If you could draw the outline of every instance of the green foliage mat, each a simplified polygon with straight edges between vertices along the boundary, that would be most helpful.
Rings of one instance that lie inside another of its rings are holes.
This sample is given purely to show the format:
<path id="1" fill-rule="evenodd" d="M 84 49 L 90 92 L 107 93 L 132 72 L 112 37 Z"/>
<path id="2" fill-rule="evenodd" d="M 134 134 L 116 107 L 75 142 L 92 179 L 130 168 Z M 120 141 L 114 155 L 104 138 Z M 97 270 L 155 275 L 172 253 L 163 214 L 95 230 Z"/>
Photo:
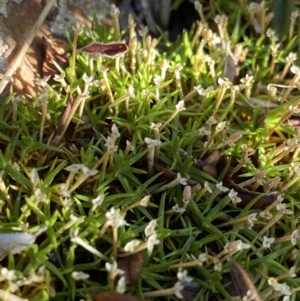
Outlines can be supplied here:
<path id="1" fill-rule="evenodd" d="M 108 291 L 124 292 L 150 300 L 176 300 L 183 295 L 188 300 L 231 300 L 232 287 L 227 257 L 233 258 L 248 272 L 263 300 L 298 300 L 299 280 L 299 173 L 299 87 L 300 69 L 296 66 L 299 49 L 298 17 L 294 15 L 288 32 L 279 40 L 272 29 L 269 2 L 247 6 L 243 1 L 210 1 L 215 5 L 197 6 L 201 21 L 171 44 L 163 34 L 158 40 L 148 36 L 146 28 L 137 31 L 131 19 L 127 33 L 120 34 L 116 25 L 108 29 L 94 21 L 92 29 L 75 30 L 68 67 L 52 82 L 41 78 L 37 83 L 45 90 L 39 97 L 26 100 L 11 94 L 0 108 L 0 203 L 1 215 L 0 254 L 2 258 L 0 276 L 1 289 L 28 300 L 91 300 L 94 293 Z M 89 54 L 81 48 L 98 41 L 102 42 L 101 54 Z M 128 36 L 128 51 L 121 55 L 126 46 L 118 42 Z"/>

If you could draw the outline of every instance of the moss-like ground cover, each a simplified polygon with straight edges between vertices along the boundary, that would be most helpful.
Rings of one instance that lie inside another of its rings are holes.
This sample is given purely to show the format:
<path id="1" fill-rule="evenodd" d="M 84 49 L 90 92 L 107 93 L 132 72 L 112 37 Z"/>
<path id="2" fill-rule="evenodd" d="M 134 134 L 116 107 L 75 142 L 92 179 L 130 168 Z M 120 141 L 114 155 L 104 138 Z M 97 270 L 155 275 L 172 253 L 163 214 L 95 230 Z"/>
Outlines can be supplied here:
<path id="1" fill-rule="evenodd" d="M 68 67 L 48 82 L 44 78 L 38 81 L 45 91 L 39 97 L 25 100 L 11 94 L 0 108 L 0 186 L 1 232 L 6 233 L 33 233 L 46 231 L 37 237 L 12 234 L 10 238 L 0 233 L 0 250 L 3 257 L 0 273 L 1 289 L 28 300 L 91 300 L 94 292 L 115 291 L 124 292 L 150 300 L 176 300 L 191 290 L 193 296 L 189 300 L 231 300 L 228 256 L 238 262 L 250 275 L 263 300 L 298 300 L 299 280 L 299 173 L 299 86 L 300 70 L 297 64 L 299 49 L 298 27 L 291 23 L 288 33 L 279 41 L 271 27 L 269 2 L 250 6 L 240 6 L 234 1 L 213 1 L 214 8 L 198 6 L 200 22 L 172 44 L 163 36 L 157 40 L 148 36 L 146 28 L 137 31 L 132 20 L 126 33 L 118 33 L 118 26 L 107 29 L 95 21 L 91 29 L 75 30 Z M 97 41 L 105 43 L 120 41 L 128 36 L 128 52 L 117 58 L 88 54 L 78 49 Z"/>

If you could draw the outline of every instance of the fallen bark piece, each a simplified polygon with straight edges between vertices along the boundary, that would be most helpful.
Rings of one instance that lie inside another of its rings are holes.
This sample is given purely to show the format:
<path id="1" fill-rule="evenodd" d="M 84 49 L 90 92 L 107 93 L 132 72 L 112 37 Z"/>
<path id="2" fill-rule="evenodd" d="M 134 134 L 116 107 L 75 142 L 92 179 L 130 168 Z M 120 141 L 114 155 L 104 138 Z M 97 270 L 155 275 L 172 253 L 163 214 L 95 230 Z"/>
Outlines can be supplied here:
<path id="1" fill-rule="evenodd" d="M 43 35 L 42 40 L 42 41 L 45 51 L 45 58 L 43 63 L 43 67 L 42 69 L 44 78 L 45 77 L 49 76 L 53 76 L 56 74 L 61 72 L 57 69 L 57 68 L 54 63 L 55 62 L 63 69 L 64 69 L 69 66 L 67 65 L 69 64 L 68 59 L 64 54 L 62 47 L 61 50 L 60 54 L 57 49 L 56 50 L 54 45 L 52 45 Z"/>

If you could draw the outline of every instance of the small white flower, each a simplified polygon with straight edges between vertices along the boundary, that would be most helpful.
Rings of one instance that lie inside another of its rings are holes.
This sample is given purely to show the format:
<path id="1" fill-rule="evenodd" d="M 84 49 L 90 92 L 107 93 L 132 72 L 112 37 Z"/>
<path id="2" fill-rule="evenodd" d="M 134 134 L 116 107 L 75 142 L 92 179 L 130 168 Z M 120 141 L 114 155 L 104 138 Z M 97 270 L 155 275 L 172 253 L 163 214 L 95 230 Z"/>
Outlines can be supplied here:
<path id="1" fill-rule="evenodd" d="M 257 213 L 253 213 L 249 215 L 248 218 L 249 221 L 256 221 L 257 219 Z"/>
<path id="2" fill-rule="evenodd" d="M 286 205 L 285 203 L 281 203 L 276 206 L 276 207 L 278 211 L 284 214 L 289 215 L 293 214 L 293 211 L 291 210 L 286 209 Z"/>
<path id="3" fill-rule="evenodd" d="M 207 127 L 201 127 L 199 130 L 199 135 L 203 136 L 210 135 L 211 135 L 211 131 L 207 129 L 205 128 Z"/>
<path id="4" fill-rule="evenodd" d="M 297 277 L 297 274 L 295 273 L 296 269 L 296 266 L 294 266 L 290 268 L 289 272 L 289 276 L 293 278 Z"/>
<path id="5" fill-rule="evenodd" d="M 44 88 L 46 87 L 47 83 L 51 76 L 50 74 L 49 76 L 48 76 L 44 78 L 40 78 L 38 77 L 35 82 L 35 84 Z"/>
<path id="6" fill-rule="evenodd" d="M 286 58 L 287 63 L 288 62 L 292 62 L 296 60 L 297 60 L 297 54 L 295 53 L 291 53 L 293 52 L 289 53 L 289 54 Z"/>
<path id="7" fill-rule="evenodd" d="M 93 80 L 93 76 L 88 77 L 86 73 L 84 73 L 82 77 L 83 81 L 87 84 L 91 84 Z"/>
<path id="8" fill-rule="evenodd" d="M 83 169 L 85 166 L 84 164 L 74 164 L 70 165 L 65 168 L 64 169 L 70 172 L 74 172 L 74 173 L 78 172 L 78 171 Z"/>
<path id="9" fill-rule="evenodd" d="M 290 301 L 290 296 L 284 296 L 283 301 Z"/>
<path id="10" fill-rule="evenodd" d="M 112 4 L 110 9 L 110 13 L 111 17 L 118 17 L 120 13 L 120 11 L 118 7 L 114 4 Z"/>
<path id="11" fill-rule="evenodd" d="M 92 206 L 91 210 L 93 213 L 96 209 L 97 208 L 102 205 L 105 196 L 104 195 L 100 195 L 98 196 L 94 199 L 92 201 Z"/>
<path id="12" fill-rule="evenodd" d="M 17 275 L 14 273 L 17 271 L 11 270 L 6 269 L 8 268 L 2 267 L 0 270 L 0 274 L 2 279 L 1 280 L 1 281 L 5 280 L 9 281 L 13 281 L 17 279 Z"/>
<path id="13" fill-rule="evenodd" d="M 33 168 L 30 173 L 31 178 L 31 182 L 34 186 L 35 185 L 39 182 L 40 182 L 40 180 L 38 172 L 36 168 Z"/>
<path id="14" fill-rule="evenodd" d="M 127 277 L 123 276 L 118 280 L 117 285 L 116 291 L 121 294 L 125 293 L 126 289 L 126 278 Z"/>
<path id="15" fill-rule="evenodd" d="M 198 256 L 199 265 L 201 265 L 202 266 L 205 261 L 206 263 L 207 259 L 207 254 L 205 253 L 203 253 Z"/>
<path id="16" fill-rule="evenodd" d="M 228 191 L 230 189 L 228 188 L 223 186 L 222 180 L 221 183 L 220 181 L 217 185 L 216 183 L 216 188 L 221 191 L 224 192 Z"/>
<path id="17" fill-rule="evenodd" d="M 291 18 L 290 16 L 291 19 L 295 19 L 299 16 L 299 12 L 297 11 L 293 11 L 291 14 Z"/>
<path id="18" fill-rule="evenodd" d="M 279 291 L 284 295 L 290 296 L 292 294 L 290 290 L 290 287 L 285 283 L 281 284 L 279 284 Z"/>
<path id="19" fill-rule="evenodd" d="M 279 40 L 277 39 L 279 38 L 277 38 L 275 30 L 274 30 L 270 28 L 268 28 L 267 32 L 266 30 L 266 35 L 271 39 Z M 280 47 L 280 44 L 279 45 Z"/>
<path id="20" fill-rule="evenodd" d="M 134 147 L 131 143 L 130 141 L 126 140 L 126 149 L 128 149 L 128 151 L 134 151 Z"/>
<path id="21" fill-rule="evenodd" d="M 127 223 L 125 219 L 124 218 L 126 214 L 127 213 L 120 213 L 120 208 L 116 209 L 113 207 L 111 207 L 111 208 L 105 215 L 107 219 L 106 223 L 107 223 L 108 226 L 116 227 L 118 228 L 122 226 L 127 225 Z"/>
<path id="22" fill-rule="evenodd" d="M 187 179 L 182 177 L 180 173 L 177 174 L 177 179 L 179 179 L 180 184 L 183 185 L 187 185 Z"/>
<path id="23" fill-rule="evenodd" d="M 224 249 L 227 253 L 232 252 L 236 252 L 244 249 L 248 249 L 252 246 L 251 245 L 244 243 L 240 240 L 238 240 L 231 242 L 227 243 L 224 247 Z"/>
<path id="24" fill-rule="evenodd" d="M 159 140 L 157 140 L 146 137 L 144 140 L 147 145 L 148 148 L 157 146 L 161 144 L 161 141 Z"/>
<path id="25" fill-rule="evenodd" d="M 244 84 L 246 85 L 244 86 L 250 86 L 250 85 L 253 80 L 253 76 L 251 76 L 248 74 L 246 74 L 245 78 L 240 79 L 240 82 Z"/>
<path id="26" fill-rule="evenodd" d="M 220 25 L 225 24 L 227 23 L 228 19 L 225 15 L 216 15 L 216 17 L 214 19 L 215 23 Z"/>
<path id="27" fill-rule="evenodd" d="M 148 196 L 143 197 L 140 201 L 139 205 L 143 207 L 147 207 L 148 205 L 148 203 L 150 199 L 150 195 L 146 195 Z"/>
<path id="28" fill-rule="evenodd" d="M 151 123 L 150 128 L 150 129 L 157 130 L 161 127 L 162 123 Z"/>
<path id="29" fill-rule="evenodd" d="M 124 275 L 125 272 L 121 269 L 118 269 L 117 264 L 117 262 L 115 261 L 111 264 L 108 262 L 105 263 L 105 266 L 106 270 L 112 274 L 112 278 L 114 279 L 117 275 Z"/>
<path id="30" fill-rule="evenodd" d="M 56 190 L 59 195 L 64 198 L 69 198 L 71 194 L 70 193 L 68 189 L 69 188 L 68 185 L 69 184 L 63 183 L 61 184 L 60 184 L 59 188 Z"/>
<path id="31" fill-rule="evenodd" d="M 194 4 L 196 10 L 198 11 L 202 10 L 202 4 L 197 1 L 195 1 Z"/>
<path id="32" fill-rule="evenodd" d="M 146 26 L 141 26 L 141 28 L 142 29 L 138 30 L 139 35 L 142 37 L 147 35 L 148 33 L 148 27 Z"/>
<path id="33" fill-rule="evenodd" d="M 219 77 L 217 81 L 219 86 L 222 86 L 226 84 L 226 82 L 223 78 Z"/>
<path id="34" fill-rule="evenodd" d="M 204 183 L 204 185 L 205 189 L 210 193 L 212 193 L 213 192 L 207 181 Z"/>
<path id="35" fill-rule="evenodd" d="M 183 283 L 183 284 L 187 282 L 190 282 L 194 279 L 192 278 L 187 276 L 187 270 L 183 270 L 185 271 L 179 272 L 177 274 L 177 278 L 179 282 Z"/>
<path id="36" fill-rule="evenodd" d="M 77 281 L 81 280 L 85 280 L 89 279 L 90 275 L 81 271 L 73 271 L 71 275 L 73 279 Z"/>
<path id="37" fill-rule="evenodd" d="M 124 250 L 125 252 L 134 253 L 136 249 L 141 243 L 141 241 L 136 239 L 133 240 L 129 242 L 124 246 Z"/>
<path id="38" fill-rule="evenodd" d="M 69 210 L 72 206 L 74 202 L 74 200 L 72 198 L 68 197 L 64 197 L 63 200 L 63 205 L 66 210 Z"/>
<path id="39" fill-rule="evenodd" d="M 6 189 L 6 185 L 3 179 L 4 171 L 3 169 L 1 172 L 0 170 L 0 191 L 4 191 Z"/>
<path id="40" fill-rule="evenodd" d="M 269 237 L 263 236 L 263 248 L 267 249 L 270 248 L 271 244 L 275 241 L 275 238 L 273 237 L 267 238 Z"/>
<path id="41" fill-rule="evenodd" d="M 89 92 L 88 91 L 82 92 L 81 88 L 78 86 L 77 85 L 76 89 L 79 97 L 83 98 L 87 98 L 89 96 Z"/>
<path id="42" fill-rule="evenodd" d="M 225 120 L 224 122 L 217 123 L 219 124 L 216 126 L 216 129 L 218 132 L 223 130 L 225 128 L 226 124 Z"/>
<path id="43" fill-rule="evenodd" d="M 182 296 L 181 290 L 184 289 L 184 285 L 179 281 L 177 281 L 174 286 L 175 291 L 174 293 L 177 298 L 182 299 L 183 299 L 183 294 Z"/>
<path id="44" fill-rule="evenodd" d="M 156 245 L 160 243 L 161 242 L 157 239 L 157 235 L 156 233 L 152 233 L 154 234 L 150 235 L 147 241 L 147 247 L 148 251 L 151 251 L 153 249 L 154 245 Z"/>
<path id="45" fill-rule="evenodd" d="M 214 91 L 214 86 L 210 86 L 206 89 L 204 89 L 200 86 L 197 86 L 193 88 L 198 92 L 199 95 L 207 97 Z"/>
<path id="46" fill-rule="evenodd" d="M 106 140 L 105 146 L 107 147 L 107 151 L 110 153 L 116 152 L 118 150 L 118 146 L 116 145 L 115 144 L 115 139 L 110 136 L 108 136 Z"/>
<path id="47" fill-rule="evenodd" d="M 71 240 L 78 237 L 79 230 L 77 229 L 70 229 L 69 233 L 70 237 Z"/>
<path id="48" fill-rule="evenodd" d="M 235 191 L 233 190 L 235 189 L 231 189 L 229 193 L 229 197 L 233 203 L 233 204 L 237 205 L 236 204 L 241 202 L 242 200 L 241 198 L 237 196 L 239 194 Z"/>
<path id="49" fill-rule="evenodd" d="M 54 75 L 53 80 L 59 82 L 63 82 L 65 77 L 65 72 L 62 72 L 60 75 L 56 74 Z"/>
<path id="50" fill-rule="evenodd" d="M 155 233 L 155 229 L 157 225 L 157 221 L 158 220 L 154 219 L 153 220 L 152 219 L 146 227 L 144 231 L 146 237 L 148 237 L 153 234 Z"/>
<path id="51" fill-rule="evenodd" d="M 89 168 L 85 166 L 82 168 L 82 172 L 87 176 L 92 176 L 96 175 L 99 171 L 96 169 L 89 169 Z"/>
<path id="52" fill-rule="evenodd" d="M 300 236 L 299 234 L 299 230 L 297 229 L 293 231 L 291 237 L 291 242 L 294 246 L 295 244 L 296 246 L 297 240 Z"/>
<path id="53" fill-rule="evenodd" d="M 112 133 L 111 136 L 113 139 L 116 139 L 120 137 L 120 134 L 117 126 L 115 125 L 117 124 L 113 124 L 111 130 Z"/>
<path id="54" fill-rule="evenodd" d="M 153 77 L 153 81 L 156 86 L 159 86 L 161 82 L 161 76 L 158 76 L 154 78 Z"/>
<path id="55" fill-rule="evenodd" d="M 128 89 L 128 92 L 131 98 L 135 98 L 134 89 L 134 88 L 131 84 Z"/>
<path id="56" fill-rule="evenodd" d="M 207 119 L 207 123 L 210 127 L 211 126 L 217 123 L 217 121 L 214 116 L 210 116 L 208 120 Z"/>
<path id="57" fill-rule="evenodd" d="M 296 65 L 292 65 L 290 68 L 290 71 L 295 74 L 299 74 L 300 72 L 300 68 L 297 66 Z"/>
<path id="58" fill-rule="evenodd" d="M 255 300 L 256 296 L 256 293 L 255 293 L 250 290 L 248 290 L 246 295 L 242 298 L 242 301 L 250 301 Z"/>
<path id="59" fill-rule="evenodd" d="M 280 194 L 276 197 L 278 198 L 276 199 L 278 203 L 281 203 L 284 199 L 284 194 Z"/>
<path id="60" fill-rule="evenodd" d="M 174 212 L 182 214 L 183 213 L 186 211 L 185 208 L 178 207 L 180 206 L 177 204 L 173 206 L 172 209 Z"/>
<path id="61" fill-rule="evenodd" d="M 219 273 L 222 269 L 222 264 L 219 260 L 218 258 L 214 257 L 213 259 L 214 269 L 215 271 L 219 271 Z"/>
<path id="62" fill-rule="evenodd" d="M 84 217 L 83 219 L 83 217 L 78 217 L 80 218 L 77 217 L 73 214 L 71 214 L 70 217 L 70 222 L 71 220 L 73 224 L 78 223 L 78 224 L 83 222 Z"/>
<path id="63" fill-rule="evenodd" d="M 268 211 L 263 211 L 259 213 L 259 215 L 262 219 L 263 218 L 267 220 L 269 220 L 273 217 L 272 213 L 271 213 Z"/>
<path id="64" fill-rule="evenodd" d="M 179 112 L 185 110 L 184 104 L 184 100 L 180 100 L 176 106 L 175 106 L 177 111 Z"/>
<path id="65" fill-rule="evenodd" d="M 39 188 L 38 188 L 34 190 L 34 194 L 37 201 L 43 203 L 47 203 L 48 201 L 46 194 L 42 193 L 41 189 Z"/>
<path id="66" fill-rule="evenodd" d="M 279 286 L 279 284 L 277 280 L 275 279 L 277 278 L 271 277 L 268 279 L 268 284 L 273 287 L 274 290 L 276 291 L 280 291 Z"/>

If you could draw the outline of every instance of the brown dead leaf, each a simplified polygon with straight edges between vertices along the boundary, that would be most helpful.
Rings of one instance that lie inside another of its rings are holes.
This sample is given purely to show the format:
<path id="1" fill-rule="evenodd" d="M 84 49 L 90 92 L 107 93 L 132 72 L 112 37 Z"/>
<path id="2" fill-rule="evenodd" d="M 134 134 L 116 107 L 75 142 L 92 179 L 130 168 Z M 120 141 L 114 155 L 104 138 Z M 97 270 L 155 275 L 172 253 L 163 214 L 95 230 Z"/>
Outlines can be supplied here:
<path id="1" fill-rule="evenodd" d="M 94 294 L 93 301 L 144 301 L 146 300 L 130 295 L 121 294 L 114 292 L 104 292 L 102 293 Z"/>
<path id="2" fill-rule="evenodd" d="M 230 258 L 227 259 L 231 270 L 231 276 L 235 291 L 236 295 L 240 296 L 242 298 L 247 295 L 248 291 L 250 291 L 252 295 L 250 296 L 252 296 L 251 300 L 256 301 L 261 301 L 261 299 L 253 283 L 248 275 L 244 269 L 235 261 Z"/>
<path id="3" fill-rule="evenodd" d="M 215 150 L 213 153 L 204 160 L 197 159 L 195 158 L 193 163 L 194 165 L 195 166 L 202 170 L 209 175 L 214 178 L 217 178 L 218 174 L 218 172 L 216 166 L 219 161 L 221 157 L 220 152 L 219 150 Z"/>
<path id="4" fill-rule="evenodd" d="M 125 271 L 125 277 L 127 281 L 130 285 L 133 285 L 136 281 L 140 273 L 143 264 L 144 256 L 144 250 L 141 251 L 136 253 L 135 253 L 128 255 L 130 256 L 122 257 L 118 258 L 117 263 L 118 263 L 118 267 L 124 271 Z"/>

